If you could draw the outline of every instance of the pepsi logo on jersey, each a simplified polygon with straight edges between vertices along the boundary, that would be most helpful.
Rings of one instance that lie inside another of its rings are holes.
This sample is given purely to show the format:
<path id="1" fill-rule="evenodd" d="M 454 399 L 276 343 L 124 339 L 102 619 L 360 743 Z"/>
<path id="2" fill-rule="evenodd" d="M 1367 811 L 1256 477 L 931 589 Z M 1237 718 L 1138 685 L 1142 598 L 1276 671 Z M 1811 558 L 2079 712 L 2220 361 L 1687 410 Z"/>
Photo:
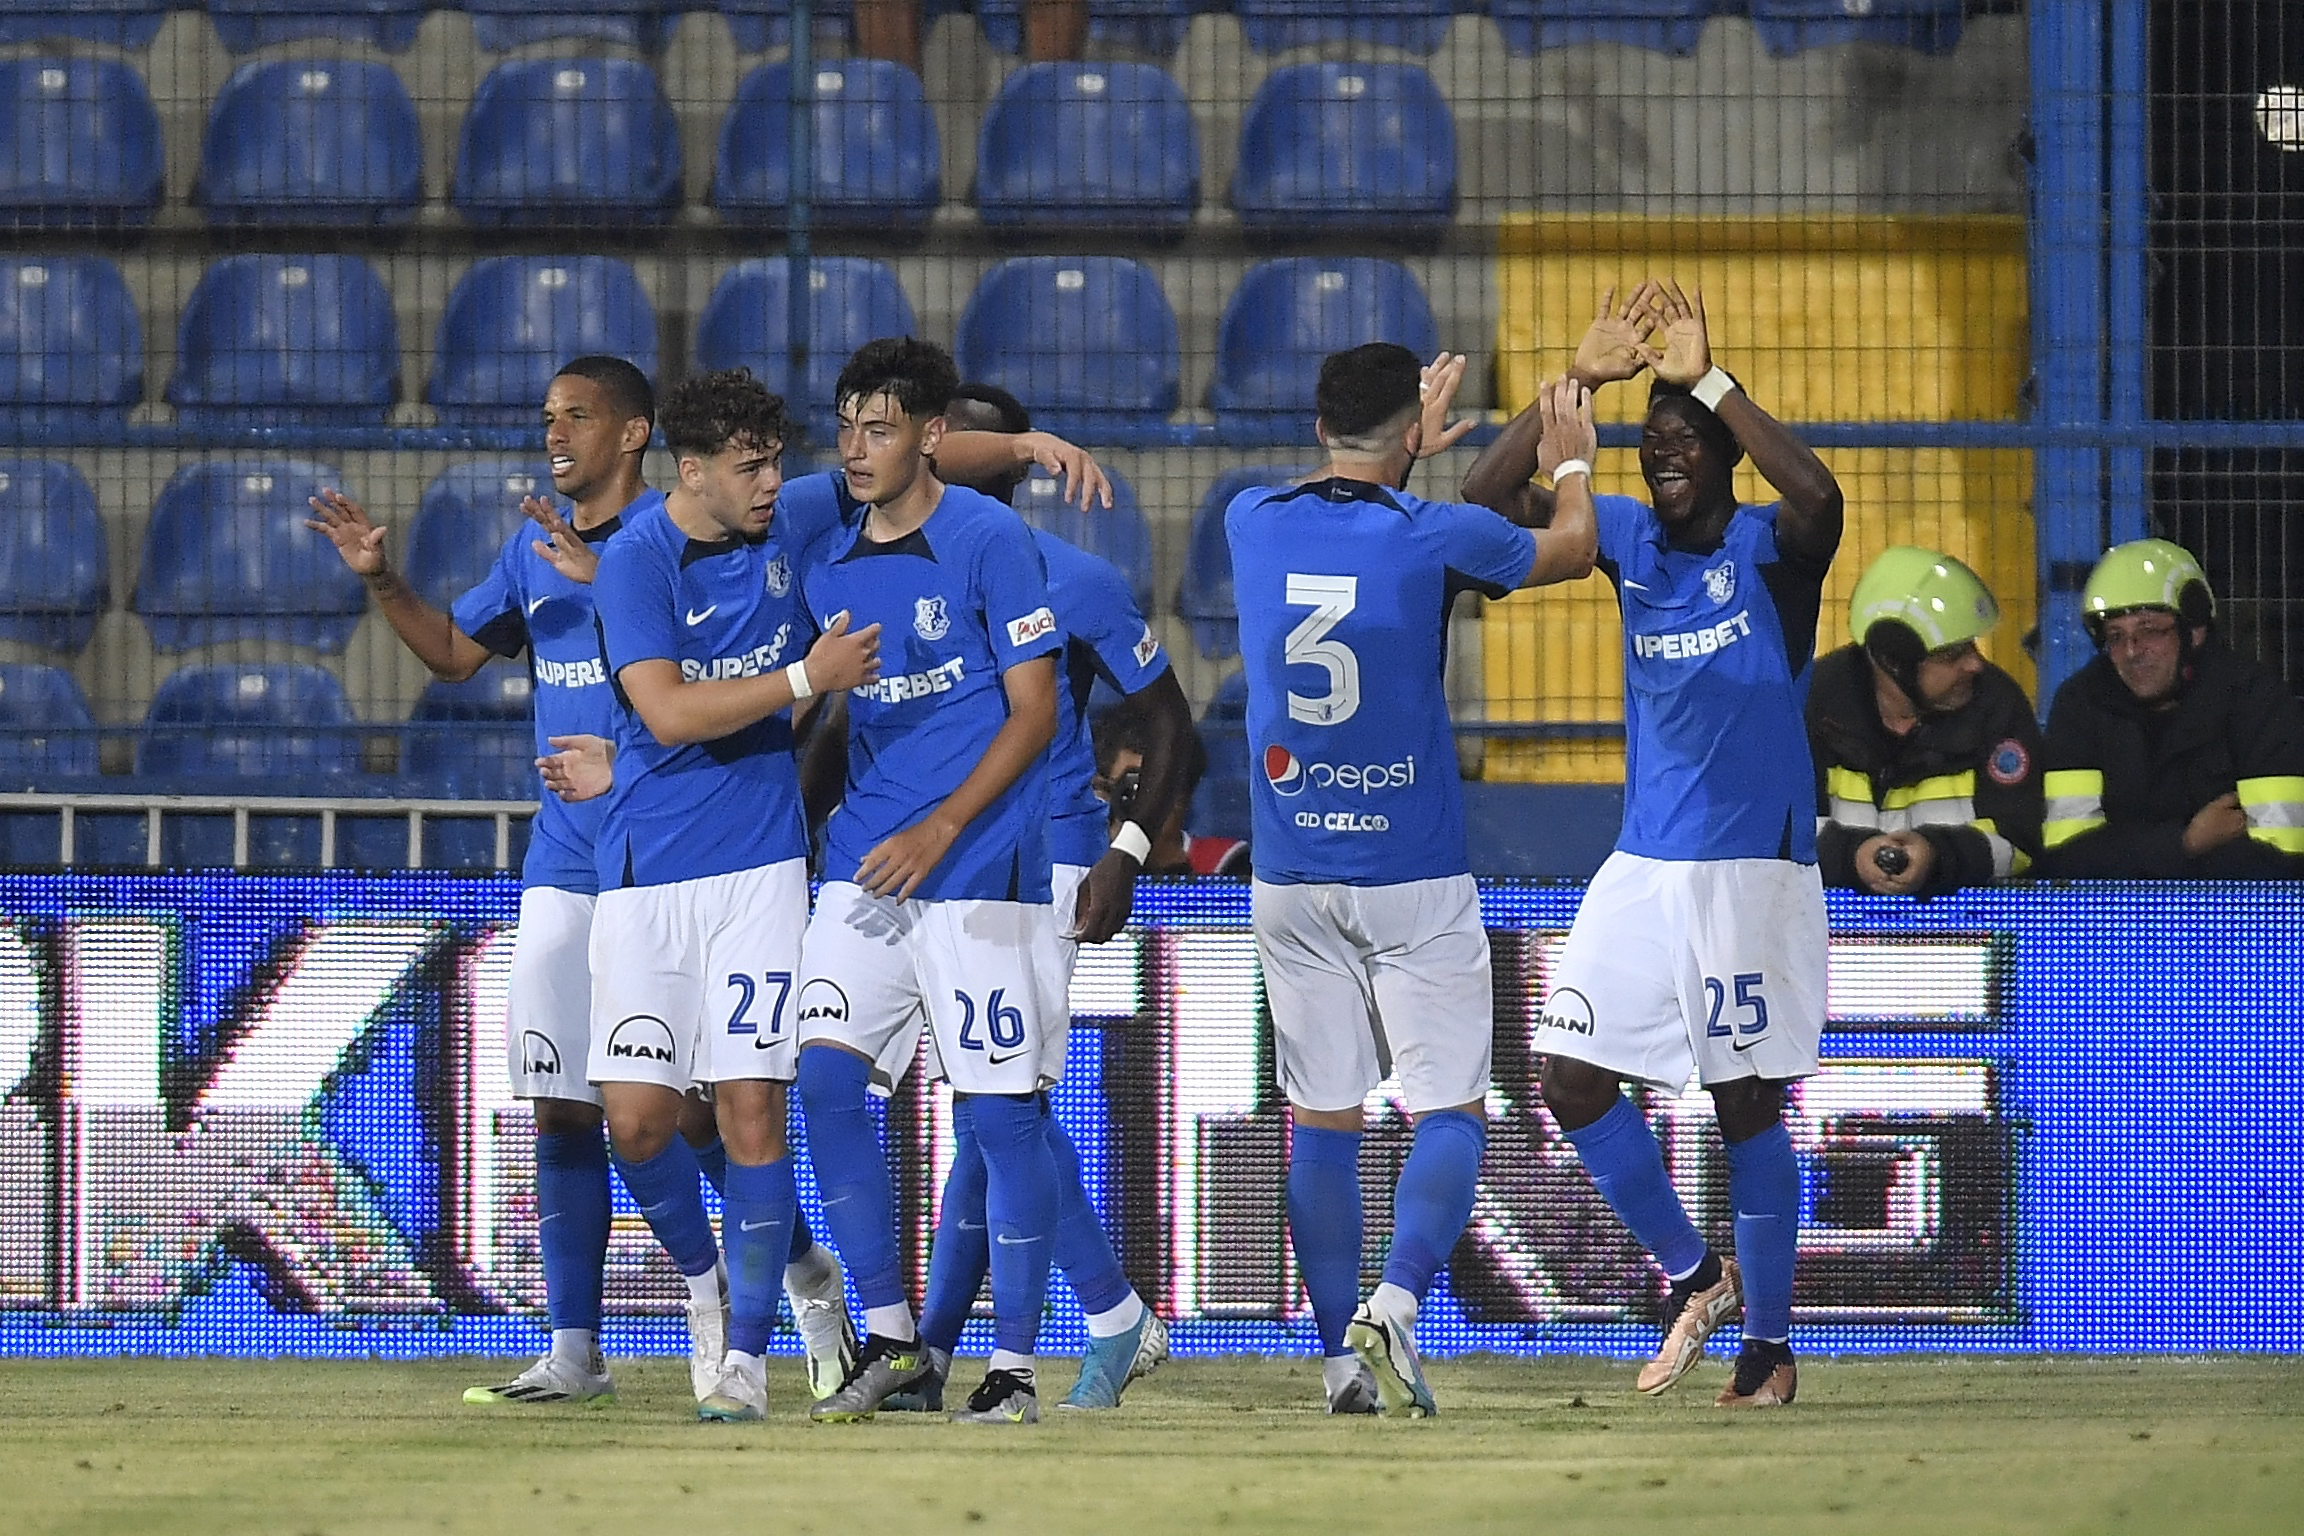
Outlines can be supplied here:
<path id="1" fill-rule="evenodd" d="M 1337 764 L 1301 759 L 1284 746 L 1274 742 L 1264 750 L 1264 768 L 1268 784 L 1278 796 L 1293 797 L 1302 793 L 1307 787 L 1367 794 L 1412 787 L 1416 782 L 1416 762 L 1413 755 L 1391 763 Z"/>

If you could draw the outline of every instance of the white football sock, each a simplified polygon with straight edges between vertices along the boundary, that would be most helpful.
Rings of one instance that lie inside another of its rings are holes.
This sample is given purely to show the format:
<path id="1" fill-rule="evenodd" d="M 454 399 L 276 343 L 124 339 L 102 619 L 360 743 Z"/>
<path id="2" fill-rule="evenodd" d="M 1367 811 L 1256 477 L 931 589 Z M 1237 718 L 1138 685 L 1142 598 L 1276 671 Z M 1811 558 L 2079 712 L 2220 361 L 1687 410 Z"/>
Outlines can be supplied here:
<path id="1" fill-rule="evenodd" d="M 593 1329 L 553 1329 L 550 1351 L 552 1358 L 588 1373 L 593 1371 L 598 1357 L 597 1334 Z"/>
<path id="2" fill-rule="evenodd" d="M 897 1305 L 871 1307 L 866 1310 L 866 1332 L 902 1342 L 908 1342 L 916 1339 L 916 1325 L 910 1308 L 902 1303 Z"/>
<path id="3" fill-rule="evenodd" d="M 717 1305 L 723 1300 L 724 1292 L 719 1269 L 717 1265 L 713 1269 L 694 1275 L 684 1276 L 692 1302 L 701 1305 Z"/>
<path id="4" fill-rule="evenodd" d="M 827 1291 L 838 1286 L 841 1276 L 837 1261 L 829 1249 L 817 1242 L 805 1254 L 789 1263 L 784 1272 L 784 1286 L 793 1294 L 809 1299 L 823 1299 Z"/>
<path id="5" fill-rule="evenodd" d="M 1385 1281 L 1370 1295 L 1370 1305 L 1378 1312 L 1400 1318 L 1412 1324 L 1415 1320 L 1419 1309 L 1417 1298 L 1402 1287 Z"/>
<path id="6" fill-rule="evenodd" d="M 1328 1395 L 1332 1398 L 1358 1378 L 1362 1368 L 1357 1355 L 1351 1352 L 1340 1355 L 1325 1357 L 1323 1361 L 1323 1379 Z"/>
<path id="7" fill-rule="evenodd" d="M 995 1348 L 988 1362 L 988 1371 L 1008 1371 L 1021 1377 L 1029 1382 L 1035 1379 L 1035 1356 Z"/>
<path id="8" fill-rule="evenodd" d="M 1085 1319 L 1090 1337 L 1101 1338 L 1117 1336 L 1135 1327 L 1144 1314 L 1145 1307 L 1138 1293 L 1132 1289 L 1121 1303 L 1103 1312 L 1088 1314 Z"/>

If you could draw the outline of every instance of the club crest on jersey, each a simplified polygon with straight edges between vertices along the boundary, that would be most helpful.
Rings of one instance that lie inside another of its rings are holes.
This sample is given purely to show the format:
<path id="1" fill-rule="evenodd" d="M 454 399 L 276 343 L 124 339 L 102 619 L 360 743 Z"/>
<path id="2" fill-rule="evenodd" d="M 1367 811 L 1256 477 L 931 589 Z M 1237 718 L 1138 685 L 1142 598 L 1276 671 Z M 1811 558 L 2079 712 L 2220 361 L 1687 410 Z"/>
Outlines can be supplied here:
<path id="1" fill-rule="evenodd" d="M 1725 604 L 1733 599 L 1736 588 L 1736 571 L 1734 561 L 1728 560 L 1703 572 L 1703 581 L 1707 595 L 1714 604 Z"/>
<path id="2" fill-rule="evenodd" d="M 950 623 L 945 600 L 941 594 L 916 599 L 913 626 L 917 635 L 923 640 L 932 642 L 940 640 L 949 633 Z"/>
<path id="3" fill-rule="evenodd" d="M 784 554 L 778 554 L 769 562 L 765 572 L 765 588 L 771 596 L 782 598 L 789 593 L 792 582 L 792 570 Z"/>

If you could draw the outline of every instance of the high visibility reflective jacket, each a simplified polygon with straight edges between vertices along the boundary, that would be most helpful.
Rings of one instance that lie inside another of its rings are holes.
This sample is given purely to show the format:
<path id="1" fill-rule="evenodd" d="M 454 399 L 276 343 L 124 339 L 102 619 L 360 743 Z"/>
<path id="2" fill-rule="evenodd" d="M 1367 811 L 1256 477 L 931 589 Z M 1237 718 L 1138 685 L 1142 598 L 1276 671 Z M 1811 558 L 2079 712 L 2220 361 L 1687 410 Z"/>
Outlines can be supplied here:
<path id="1" fill-rule="evenodd" d="M 1934 894 L 2024 874 L 2041 851 L 2043 744 L 2030 701 L 2010 675 L 1987 663 L 1968 705 L 1947 714 L 1925 716 L 1908 735 L 1892 734 L 1880 719 L 1871 664 L 1861 647 L 1851 643 L 1815 663 L 1807 709 L 1807 725 L 1817 778 L 1819 870 L 1826 885 L 1857 887 L 1856 850 L 1876 832 L 1910 829 L 1924 836 L 1935 854 L 1933 869 L 1920 894 Z"/>
<path id="2" fill-rule="evenodd" d="M 2213 637 L 2195 656 L 2191 681 L 2171 710 L 2152 710 L 2137 702 L 2102 654 L 2066 681 L 2056 695 L 2049 722 L 2044 873 L 2081 878 L 2304 878 L 2304 710 L 2272 670 L 2231 650 Z M 2191 817 L 2220 795 L 2237 792 L 2249 834 L 2194 859 L 2183 852 L 2182 839 Z"/>

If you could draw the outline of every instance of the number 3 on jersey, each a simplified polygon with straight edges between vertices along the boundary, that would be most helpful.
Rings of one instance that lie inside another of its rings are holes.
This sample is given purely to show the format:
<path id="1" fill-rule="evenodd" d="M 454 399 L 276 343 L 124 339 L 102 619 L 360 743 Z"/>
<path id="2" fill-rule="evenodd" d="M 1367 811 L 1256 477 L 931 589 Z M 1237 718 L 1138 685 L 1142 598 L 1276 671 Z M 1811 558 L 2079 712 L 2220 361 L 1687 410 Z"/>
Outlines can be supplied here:
<path id="1" fill-rule="evenodd" d="M 1286 576 L 1285 599 L 1289 606 L 1310 606 L 1315 610 L 1286 636 L 1285 663 L 1317 665 L 1328 674 L 1329 692 L 1314 699 L 1289 690 L 1287 697 L 1289 716 L 1294 721 L 1325 726 L 1341 725 L 1355 714 L 1362 698 L 1357 657 L 1348 646 L 1327 636 L 1354 609 L 1357 601 L 1357 577 L 1290 573 Z"/>

